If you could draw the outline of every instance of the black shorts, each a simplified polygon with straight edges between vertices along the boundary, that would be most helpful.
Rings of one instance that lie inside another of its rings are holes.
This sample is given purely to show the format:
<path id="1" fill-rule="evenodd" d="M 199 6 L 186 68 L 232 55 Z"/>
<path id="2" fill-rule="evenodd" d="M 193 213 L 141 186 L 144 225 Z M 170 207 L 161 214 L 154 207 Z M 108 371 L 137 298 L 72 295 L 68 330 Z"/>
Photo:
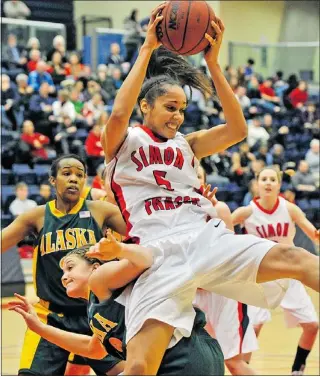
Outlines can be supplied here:
<path id="1" fill-rule="evenodd" d="M 27 329 L 25 336 L 20 362 L 19 375 L 41 375 L 45 376 L 64 375 L 70 352 L 69 352 L 42 338 L 37 334 Z M 50 311 L 40 304 L 36 304 L 35 309 L 41 321 L 56 328 L 63 330 L 86 335 L 92 335 L 87 316 L 74 316 L 57 313 Z M 98 375 L 106 375 L 106 373 L 122 360 L 109 355 L 100 360 L 96 360 L 80 357 L 76 355 L 71 357 L 71 361 L 73 358 L 73 363 L 88 364 L 94 371 Z"/>
<path id="2" fill-rule="evenodd" d="M 173 347 L 166 351 L 157 375 L 176 376 L 224 376 L 224 357 L 219 344 L 216 339 L 213 339 L 202 327 L 193 329 L 191 336 L 188 338 L 184 337 Z"/>

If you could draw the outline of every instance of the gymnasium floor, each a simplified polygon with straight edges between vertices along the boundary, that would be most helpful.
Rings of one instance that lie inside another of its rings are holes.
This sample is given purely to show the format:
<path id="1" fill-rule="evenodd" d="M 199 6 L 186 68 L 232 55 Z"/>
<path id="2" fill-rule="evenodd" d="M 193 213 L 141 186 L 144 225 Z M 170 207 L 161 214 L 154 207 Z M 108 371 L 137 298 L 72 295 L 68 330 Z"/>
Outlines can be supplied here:
<path id="1" fill-rule="evenodd" d="M 291 366 L 296 349 L 298 340 L 301 332 L 298 328 L 289 330 L 285 328 L 282 313 L 280 309 L 276 309 L 273 313 L 273 317 L 271 322 L 266 324 L 262 331 L 260 338 L 260 349 L 253 356 L 252 365 L 259 374 L 264 375 L 289 375 L 291 370 Z M 20 353 L 26 327 L 24 321 L 18 314 L 10 312 L 6 309 L 6 304 L 9 300 L 7 298 L 2 300 L 2 337 L 1 341 L 2 357 L 2 362 L 1 375 L 16 375 L 18 369 Z M 320 375 L 319 360 L 319 336 L 314 347 L 309 357 L 305 375 Z M 318 314 L 319 314 L 319 294 L 309 291 Z M 32 285 L 28 285 L 27 290 L 27 294 L 30 298 L 35 297 Z"/>

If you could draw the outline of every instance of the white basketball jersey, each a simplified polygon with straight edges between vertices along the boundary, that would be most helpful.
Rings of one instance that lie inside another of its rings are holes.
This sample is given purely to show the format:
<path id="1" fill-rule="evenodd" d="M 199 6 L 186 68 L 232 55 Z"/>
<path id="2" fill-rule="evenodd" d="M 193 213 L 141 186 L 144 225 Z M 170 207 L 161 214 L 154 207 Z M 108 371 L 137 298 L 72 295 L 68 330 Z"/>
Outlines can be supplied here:
<path id="1" fill-rule="evenodd" d="M 126 138 L 115 158 L 107 164 L 107 169 L 111 187 L 127 225 L 127 235 L 142 243 L 185 229 L 192 228 L 195 223 L 201 222 L 205 223 L 207 216 L 216 217 L 216 212 L 210 201 L 202 196 L 199 190 L 200 184 L 197 174 L 198 162 L 189 145 L 182 134 L 178 132 L 174 139 L 163 140 L 158 138 L 150 129 L 144 126 L 137 126 L 129 129 Z"/>
<path id="2" fill-rule="evenodd" d="M 266 210 L 258 203 L 257 199 L 253 199 L 250 203 L 252 210 L 251 216 L 245 220 L 244 224 L 246 232 L 261 238 L 265 238 L 283 244 L 293 244 L 293 240 L 295 235 L 296 230 L 295 225 L 292 220 L 286 205 L 286 200 L 279 196 L 273 210 Z"/>

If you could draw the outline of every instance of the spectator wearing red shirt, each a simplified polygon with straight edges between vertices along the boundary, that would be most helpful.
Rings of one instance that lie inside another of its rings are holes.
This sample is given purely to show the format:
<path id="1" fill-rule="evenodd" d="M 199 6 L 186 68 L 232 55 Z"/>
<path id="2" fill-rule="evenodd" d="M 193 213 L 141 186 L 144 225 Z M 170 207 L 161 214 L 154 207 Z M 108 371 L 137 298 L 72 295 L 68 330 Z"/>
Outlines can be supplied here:
<path id="1" fill-rule="evenodd" d="M 98 166 L 97 170 L 97 174 L 94 178 L 92 182 L 92 188 L 101 189 L 99 190 L 104 190 L 104 181 L 102 177 L 104 172 L 105 168 L 104 164 L 102 164 Z"/>
<path id="2" fill-rule="evenodd" d="M 259 88 L 261 95 L 262 98 L 267 101 L 274 103 L 278 103 L 280 102 L 280 98 L 276 96 L 274 89 L 272 87 L 272 80 L 269 78 L 266 80 L 261 84 L 260 84 Z"/>
<path id="3" fill-rule="evenodd" d="M 41 59 L 41 53 L 40 51 L 36 49 L 32 49 L 29 54 L 29 61 L 27 62 L 27 66 L 28 72 L 31 72 L 36 70 L 37 64 Z"/>
<path id="4" fill-rule="evenodd" d="M 104 154 L 102 146 L 100 140 L 102 128 L 100 125 L 94 125 L 87 138 L 85 144 L 86 153 L 90 158 L 88 161 L 88 167 L 94 174 L 94 176 L 98 167 L 98 166 L 104 162 Z"/>
<path id="5" fill-rule="evenodd" d="M 308 98 L 307 85 L 305 81 L 300 81 L 298 87 L 292 91 L 289 95 L 289 98 L 291 103 L 294 108 L 301 108 L 307 102 Z"/>
<path id="6" fill-rule="evenodd" d="M 46 136 L 36 132 L 34 132 L 34 126 L 32 121 L 28 120 L 26 120 L 23 124 L 23 128 L 21 136 L 21 140 L 31 146 L 31 152 L 34 157 L 38 157 L 43 159 L 47 159 L 48 158 L 48 154 L 44 146 L 45 145 L 49 144 L 50 139 Z"/>

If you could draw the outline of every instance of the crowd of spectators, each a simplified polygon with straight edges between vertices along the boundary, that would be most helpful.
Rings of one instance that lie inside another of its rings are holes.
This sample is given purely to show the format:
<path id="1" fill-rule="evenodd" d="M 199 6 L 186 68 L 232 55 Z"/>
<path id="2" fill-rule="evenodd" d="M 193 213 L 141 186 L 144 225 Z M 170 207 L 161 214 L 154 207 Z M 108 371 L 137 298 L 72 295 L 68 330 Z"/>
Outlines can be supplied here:
<path id="1" fill-rule="evenodd" d="M 82 63 L 81 54 L 67 51 L 64 38 L 59 35 L 54 38 L 50 51 L 44 52 L 37 38 L 30 38 L 25 48 L 18 45 L 15 35 L 9 34 L 2 53 L 1 96 L 2 136 L 6 142 L 2 144 L 2 171 L 13 171 L 14 164 L 28 164 L 31 171 L 36 164 L 49 164 L 60 153 L 77 153 L 87 161 L 90 177 L 96 176 L 104 157 L 100 141 L 101 131 L 109 116 L 117 92 L 129 71 L 134 56 L 141 43 L 141 31 L 143 27 L 137 23 L 137 15 L 134 10 L 125 22 L 131 32 L 124 42 L 127 49 L 127 55 L 122 57 L 118 43 L 112 43 L 106 62 L 98 66 L 96 72 Z M 244 142 L 216 155 L 204 159 L 202 163 L 208 175 L 208 181 L 219 188 L 218 199 L 227 201 L 232 210 L 239 205 L 247 204 L 257 193 L 255 175 L 264 165 L 276 165 L 284 172 L 283 195 L 290 201 L 305 199 L 310 200 L 319 199 L 319 99 L 309 96 L 307 83 L 292 75 L 285 80 L 282 72 L 276 72 L 273 77 L 263 77 L 255 71 L 255 62 L 250 58 L 245 66 L 236 68 L 229 66 L 225 67 L 225 76 L 230 84 L 242 108 L 248 124 L 248 137 Z M 204 98 L 199 91 L 186 89 L 189 102 L 181 132 L 186 133 L 201 129 L 206 129 L 225 122 L 223 110 L 217 98 Z M 12 208 L 28 208 L 36 202 L 28 199 L 27 185 L 14 177 L 7 184 L 16 184 L 16 198 L 11 207 L 3 202 L 3 207 L 15 217 L 17 213 Z M 131 125 L 143 122 L 140 111 L 136 108 L 131 119 Z M 43 196 L 37 191 L 39 203 L 51 198 L 51 194 Z M 51 187 L 45 181 L 42 192 Z M 207 71 L 203 62 L 200 69 Z"/>

